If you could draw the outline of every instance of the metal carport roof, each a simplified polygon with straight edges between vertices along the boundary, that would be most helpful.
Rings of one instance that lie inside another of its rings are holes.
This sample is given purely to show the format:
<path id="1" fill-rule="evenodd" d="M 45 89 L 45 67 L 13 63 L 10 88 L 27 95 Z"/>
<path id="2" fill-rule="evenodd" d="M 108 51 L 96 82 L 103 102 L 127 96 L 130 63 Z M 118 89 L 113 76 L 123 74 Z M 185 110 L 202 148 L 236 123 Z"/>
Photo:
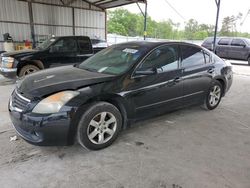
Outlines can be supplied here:
<path id="1" fill-rule="evenodd" d="M 144 3 L 147 1 L 145 0 L 83 0 L 83 1 L 100 8 L 102 9 L 106 9 L 122 6 L 134 3 Z"/>

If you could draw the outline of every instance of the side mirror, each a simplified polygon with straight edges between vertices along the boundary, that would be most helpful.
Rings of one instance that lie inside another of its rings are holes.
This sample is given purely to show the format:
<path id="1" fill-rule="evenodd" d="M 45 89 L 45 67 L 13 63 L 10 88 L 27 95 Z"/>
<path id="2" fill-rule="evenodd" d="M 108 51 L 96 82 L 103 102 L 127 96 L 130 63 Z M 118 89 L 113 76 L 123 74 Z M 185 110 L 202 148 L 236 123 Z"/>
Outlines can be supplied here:
<path id="1" fill-rule="evenodd" d="M 135 73 L 135 75 L 152 75 L 157 74 L 157 69 L 155 68 L 151 70 L 137 70 Z"/>

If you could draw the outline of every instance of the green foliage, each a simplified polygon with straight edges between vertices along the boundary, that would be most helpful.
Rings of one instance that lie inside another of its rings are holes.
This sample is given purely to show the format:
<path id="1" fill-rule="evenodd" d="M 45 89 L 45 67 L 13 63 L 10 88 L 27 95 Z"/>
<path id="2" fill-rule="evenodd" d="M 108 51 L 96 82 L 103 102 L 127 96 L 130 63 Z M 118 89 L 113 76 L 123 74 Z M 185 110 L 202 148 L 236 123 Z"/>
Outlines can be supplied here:
<path id="1" fill-rule="evenodd" d="M 241 33 L 237 31 L 237 23 L 241 20 L 242 16 L 242 13 L 240 13 L 236 16 L 233 16 L 235 15 L 225 17 L 222 22 L 222 27 L 220 33 L 221 36 L 233 36 L 246 37 L 250 37 L 250 34 L 248 33 Z"/>
<path id="2" fill-rule="evenodd" d="M 114 33 L 122 35 L 133 36 L 143 36 L 144 30 L 144 17 L 140 14 L 134 14 L 125 9 L 117 9 L 113 11 L 108 11 L 108 33 Z M 166 21 L 158 22 L 154 21 L 149 15 L 147 18 L 147 36 L 149 37 L 162 38 L 172 38 L 176 35 L 177 36 L 174 30 L 175 25 L 177 25 L 170 20 Z"/>
<path id="3" fill-rule="evenodd" d="M 175 23 L 170 19 L 166 21 L 162 21 L 158 22 L 154 21 L 149 15 L 147 18 L 147 37 L 153 38 L 172 39 L 179 39 L 198 40 L 202 40 L 207 37 L 213 36 L 214 32 L 214 25 L 203 24 L 199 24 L 195 19 L 191 19 L 186 22 L 184 30 L 179 30 L 180 25 L 179 23 Z M 108 33 L 114 33 L 127 36 L 143 36 L 144 30 L 144 17 L 140 14 L 136 14 L 132 13 L 125 9 L 117 9 L 113 11 L 108 11 L 108 24 L 107 22 L 108 29 Z M 250 33 L 241 33 L 236 30 L 237 22 L 241 19 L 242 15 L 240 12 L 237 16 L 226 17 L 223 19 L 222 26 L 221 30 L 219 34 L 221 36 L 233 36 L 250 37 Z"/>

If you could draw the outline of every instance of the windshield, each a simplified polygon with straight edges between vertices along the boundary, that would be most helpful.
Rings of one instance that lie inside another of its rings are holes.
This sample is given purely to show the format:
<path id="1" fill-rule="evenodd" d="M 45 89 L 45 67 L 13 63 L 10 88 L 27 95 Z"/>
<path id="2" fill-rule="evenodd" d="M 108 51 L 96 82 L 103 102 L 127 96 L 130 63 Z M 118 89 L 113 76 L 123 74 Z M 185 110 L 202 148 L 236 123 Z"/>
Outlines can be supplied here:
<path id="1" fill-rule="evenodd" d="M 117 75 L 125 72 L 136 62 L 142 57 L 145 50 L 141 47 L 137 45 L 121 44 L 119 45 L 115 45 L 105 49 L 88 59 L 79 65 L 79 68 L 85 69 L 91 71 L 109 74 L 112 74 Z"/>
<path id="2" fill-rule="evenodd" d="M 56 38 L 51 38 L 49 39 L 48 39 L 42 43 L 37 46 L 36 49 L 41 49 L 39 50 L 47 49 L 50 45 L 56 41 Z"/>

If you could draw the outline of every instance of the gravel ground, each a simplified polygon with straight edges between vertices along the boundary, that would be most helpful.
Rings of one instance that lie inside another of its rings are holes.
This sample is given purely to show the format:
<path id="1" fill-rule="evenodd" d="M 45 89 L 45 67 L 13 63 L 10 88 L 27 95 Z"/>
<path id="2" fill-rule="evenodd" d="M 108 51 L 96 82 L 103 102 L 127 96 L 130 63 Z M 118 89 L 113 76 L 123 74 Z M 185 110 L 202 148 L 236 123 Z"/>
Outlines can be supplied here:
<path id="1" fill-rule="evenodd" d="M 250 92 L 250 66 L 234 65 L 234 80 L 233 85 L 227 96 L 223 98 L 221 105 L 215 111 L 206 111 L 198 107 L 187 108 L 149 120 L 137 123 L 131 128 L 122 132 L 119 138 L 112 146 L 100 151 L 88 151 L 82 148 L 78 144 L 68 147 L 39 147 L 31 145 L 19 138 L 15 141 L 10 141 L 10 137 L 16 135 L 8 117 L 7 106 L 8 98 L 14 86 L 12 81 L 0 77 L 0 114 L 0 184 L 2 188 L 29 187 L 56 187 L 109 188 L 194 188 L 250 188 L 250 102 L 249 98 Z"/>

